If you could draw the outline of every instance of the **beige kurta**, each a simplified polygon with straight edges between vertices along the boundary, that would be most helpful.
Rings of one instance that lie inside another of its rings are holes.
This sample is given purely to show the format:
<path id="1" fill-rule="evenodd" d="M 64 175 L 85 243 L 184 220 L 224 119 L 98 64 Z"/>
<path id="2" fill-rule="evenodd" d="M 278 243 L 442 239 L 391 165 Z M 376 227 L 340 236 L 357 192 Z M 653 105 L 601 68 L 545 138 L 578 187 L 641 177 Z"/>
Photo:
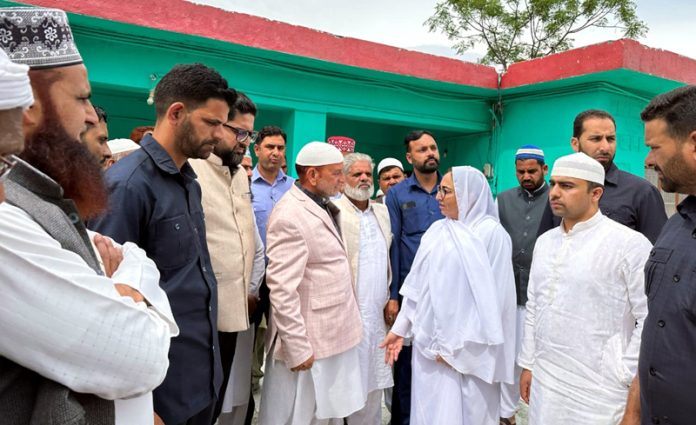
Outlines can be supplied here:
<path id="1" fill-rule="evenodd" d="M 218 286 L 218 329 L 222 332 L 237 332 L 245 330 L 249 327 L 247 298 L 255 251 L 254 222 L 250 190 L 246 173 L 240 168 L 233 177 L 228 167 L 222 165 L 221 159 L 212 153 L 207 160 L 193 160 L 189 161 L 197 175 L 202 191 L 202 204 L 205 216 L 207 241 L 212 263 Z"/>

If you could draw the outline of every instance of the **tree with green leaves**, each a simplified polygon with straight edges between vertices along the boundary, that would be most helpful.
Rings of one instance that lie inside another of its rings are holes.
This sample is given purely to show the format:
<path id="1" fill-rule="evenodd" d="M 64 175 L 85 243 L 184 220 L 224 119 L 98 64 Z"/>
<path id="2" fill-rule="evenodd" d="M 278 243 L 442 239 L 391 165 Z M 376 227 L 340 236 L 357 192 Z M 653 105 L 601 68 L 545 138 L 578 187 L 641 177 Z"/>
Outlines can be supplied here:
<path id="1" fill-rule="evenodd" d="M 624 37 L 636 38 L 645 35 L 648 29 L 645 23 L 637 17 L 635 1 L 631 0 L 445 0 L 438 3 L 434 15 L 427 20 L 430 31 L 441 30 L 455 43 L 454 47 L 460 54 L 478 44 L 486 45 L 487 51 L 481 62 L 488 64 L 501 64 L 505 70 L 510 64 L 520 61 L 540 57 L 569 49 L 573 46 L 573 35 L 591 28 L 608 28 L 622 31 Z"/>

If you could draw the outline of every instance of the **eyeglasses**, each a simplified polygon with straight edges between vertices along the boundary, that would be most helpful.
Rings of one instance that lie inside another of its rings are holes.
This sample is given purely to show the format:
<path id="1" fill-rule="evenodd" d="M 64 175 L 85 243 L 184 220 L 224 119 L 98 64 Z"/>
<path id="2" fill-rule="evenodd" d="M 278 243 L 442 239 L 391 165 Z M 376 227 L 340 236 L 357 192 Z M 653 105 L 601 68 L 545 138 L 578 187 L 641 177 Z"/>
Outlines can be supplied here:
<path id="1" fill-rule="evenodd" d="M 17 161 L 13 156 L 6 157 L 0 155 L 0 181 L 5 180 L 9 174 L 9 171 L 16 165 Z"/>
<path id="2" fill-rule="evenodd" d="M 453 189 L 449 187 L 440 185 L 437 190 L 437 192 L 443 198 L 449 194 L 453 193 Z"/>
<path id="3" fill-rule="evenodd" d="M 238 142 L 244 142 L 248 138 L 250 139 L 250 143 L 254 143 L 258 136 L 258 131 L 250 131 L 243 129 L 224 124 L 224 127 L 230 130 L 235 133 L 237 143 Z"/>

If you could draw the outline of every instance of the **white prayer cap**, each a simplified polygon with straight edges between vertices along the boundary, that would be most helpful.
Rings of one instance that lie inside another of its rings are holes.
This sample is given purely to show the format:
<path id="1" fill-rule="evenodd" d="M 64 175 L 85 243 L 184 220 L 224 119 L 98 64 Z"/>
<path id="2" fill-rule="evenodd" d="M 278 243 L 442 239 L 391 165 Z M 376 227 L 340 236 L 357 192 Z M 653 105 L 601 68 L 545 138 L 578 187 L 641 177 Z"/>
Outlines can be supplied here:
<path id="1" fill-rule="evenodd" d="M 379 175 L 384 168 L 395 166 L 399 168 L 404 172 L 404 168 L 402 164 L 399 160 L 394 158 L 388 157 L 380 161 L 377 167 L 377 174 Z"/>
<path id="2" fill-rule="evenodd" d="M 108 141 L 107 144 L 113 155 L 117 154 L 136 150 L 140 148 L 138 144 L 129 139 L 122 138 L 124 139 L 113 139 Z"/>
<path id="3" fill-rule="evenodd" d="M 31 85 L 28 74 L 29 68 L 27 65 L 16 64 L 12 62 L 4 51 L 0 48 L 0 110 L 7 110 L 20 107 L 27 110 L 34 102 Z"/>
<path id="4" fill-rule="evenodd" d="M 576 178 L 599 184 L 604 186 L 605 174 L 605 170 L 601 164 L 584 153 L 576 153 L 558 158 L 555 162 L 551 173 L 551 177 L 561 176 L 566 177 Z"/>
<path id="5" fill-rule="evenodd" d="M 341 151 L 331 144 L 315 141 L 307 144 L 300 150 L 295 161 L 297 165 L 304 166 L 321 166 L 335 164 L 342 164 L 344 159 Z"/>
<path id="6" fill-rule="evenodd" d="M 251 157 L 250 148 L 249 150 L 248 146 L 245 152 L 244 157 L 252 158 Z"/>

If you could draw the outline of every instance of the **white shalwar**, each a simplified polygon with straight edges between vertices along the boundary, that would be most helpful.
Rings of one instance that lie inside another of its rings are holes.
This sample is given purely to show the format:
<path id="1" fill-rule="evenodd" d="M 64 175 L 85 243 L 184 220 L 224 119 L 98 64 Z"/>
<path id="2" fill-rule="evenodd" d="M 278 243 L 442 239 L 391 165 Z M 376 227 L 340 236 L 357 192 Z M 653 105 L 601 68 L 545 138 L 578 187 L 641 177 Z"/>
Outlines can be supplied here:
<path id="1" fill-rule="evenodd" d="M 360 213 L 360 239 L 356 285 L 357 299 L 363 325 L 363 336 L 358 348 L 360 367 L 363 383 L 363 390 L 368 400 L 364 408 L 347 417 L 348 425 L 381 425 L 381 402 L 382 390 L 394 386 L 391 368 L 384 361 L 384 349 L 378 348 L 386 334 L 386 326 L 383 316 L 383 310 L 389 298 L 389 289 L 387 280 L 388 260 L 387 245 L 372 208 Z"/>
<path id="2" fill-rule="evenodd" d="M 157 387 L 165 377 L 168 366 L 167 354 L 171 337 L 178 335 L 179 330 L 174 320 L 167 296 L 159 285 L 159 272 L 154 264 L 136 244 L 113 245 L 123 250 L 123 259 L 112 278 L 98 275 L 79 255 L 65 249 L 24 211 L 3 202 L 0 206 L 0 280 L 3 284 L 3 296 L 0 302 L 0 355 L 63 385 L 76 392 L 89 393 L 115 402 L 115 424 L 120 425 L 152 424 L 153 419 L 151 390 Z M 114 287 L 115 282 L 126 284 L 141 293 L 150 306 L 119 294 Z"/>
<path id="3" fill-rule="evenodd" d="M 529 418 L 529 425 L 557 424 L 569 421 L 580 424 L 605 425 L 618 424 L 623 416 L 629 386 L 637 370 L 641 332 L 647 312 L 643 268 L 652 246 L 643 235 L 604 216 L 598 211 L 591 219 L 577 224 L 567 233 L 562 225 L 540 236 L 536 243 L 529 280 L 527 310 L 522 349 L 518 359 L 519 365 L 532 372 Z"/>
<path id="4" fill-rule="evenodd" d="M 399 292 L 404 296 L 401 310 L 391 331 L 400 336 L 414 338 L 410 425 L 498 425 L 500 409 L 500 384 L 513 382 L 515 347 L 515 318 L 516 300 L 511 255 L 511 240 L 499 222 L 487 182 L 480 172 L 469 167 L 453 167 L 453 175 L 459 210 L 459 220 L 447 218 L 433 223 L 423 236 L 411 270 Z M 435 361 L 438 354 L 446 361 L 447 366 Z"/>
<path id="5" fill-rule="evenodd" d="M 293 372 L 287 367 L 284 361 L 273 359 L 273 346 L 269 350 L 266 360 L 266 367 L 262 392 L 259 425 L 339 425 L 343 423 L 343 418 L 365 406 L 365 395 L 355 388 L 362 388 L 361 374 L 355 372 L 360 369 L 357 346 L 347 351 L 327 358 L 315 360 L 310 370 Z"/>

